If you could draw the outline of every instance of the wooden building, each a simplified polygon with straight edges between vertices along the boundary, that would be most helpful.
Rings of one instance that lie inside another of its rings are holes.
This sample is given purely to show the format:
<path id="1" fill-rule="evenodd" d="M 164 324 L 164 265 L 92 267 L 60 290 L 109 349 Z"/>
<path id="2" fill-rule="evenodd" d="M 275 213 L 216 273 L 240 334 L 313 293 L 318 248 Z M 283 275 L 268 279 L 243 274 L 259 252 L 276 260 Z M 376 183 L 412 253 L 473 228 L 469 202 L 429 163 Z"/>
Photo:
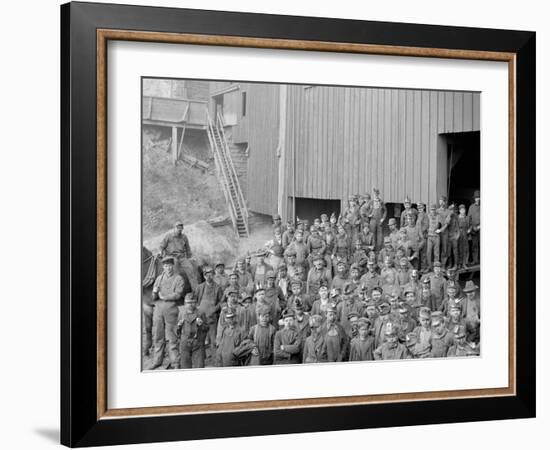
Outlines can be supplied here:
<path id="1" fill-rule="evenodd" d="M 350 195 L 367 193 L 376 187 L 380 189 L 383 200 L 390 205 L 395 204 L 397 212 L 406 195 L 416 202 L 434 203 L 442 193 L 457 201 L 470 201 L 473 191 L 479 188 L 480 93 L 425 90 L 246 83 L 211 82 L 210 115 L 221 114 L 234 159 L 248 169 L 239 175 L 250 211 L 266 214 L 280 213 L 285 218 L 316 216 L 321 212 L 340 211 Z"/>

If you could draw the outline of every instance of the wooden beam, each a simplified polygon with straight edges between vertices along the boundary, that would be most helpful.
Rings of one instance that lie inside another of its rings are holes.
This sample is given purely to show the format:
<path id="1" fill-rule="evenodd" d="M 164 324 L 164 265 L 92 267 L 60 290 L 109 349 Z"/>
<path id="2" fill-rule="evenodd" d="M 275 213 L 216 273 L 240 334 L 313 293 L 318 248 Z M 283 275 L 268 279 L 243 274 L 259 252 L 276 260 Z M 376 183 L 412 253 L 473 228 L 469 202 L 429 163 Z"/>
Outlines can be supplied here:
<path id="1" fill-rule="evenodd" d="M 172 129 L 171 149 L 172 151 L 172 160 L 175 166 L 177 159 L 177 155 L 178 141 L 177 136 L 178 132 L 177 131 L 177 127 L 173 126 Z"/>
<path id="2" fill-rule="evenodd" d="M 283 84 L 279 86 L 279 124 L 278 147 L 277 149 L 278 153 L 278 198 L 277 213 L 287 221 L 287 212 L 285 207 L 284 209 L 285 201 L 284 203 L 285 189 L 285 180 L 286 146 L 285 142 L 286 130 L 286 111 L 287 89 L 286 85 Z"/>
<path id="3" fill-rule="evenodd" d="M 185 125 L 182 129 L 181 136 L 177 151 L 176 159 L 181 159 L 183 150 L 183 141 L 186 128 Z"/>

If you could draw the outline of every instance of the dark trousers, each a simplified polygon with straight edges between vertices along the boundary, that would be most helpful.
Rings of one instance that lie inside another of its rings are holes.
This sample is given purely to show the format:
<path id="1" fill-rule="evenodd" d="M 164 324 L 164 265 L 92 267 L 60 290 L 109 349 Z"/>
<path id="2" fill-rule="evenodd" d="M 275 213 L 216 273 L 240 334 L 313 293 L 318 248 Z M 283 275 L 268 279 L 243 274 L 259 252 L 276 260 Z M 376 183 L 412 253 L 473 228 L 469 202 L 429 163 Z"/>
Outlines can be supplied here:
<path id="1" fill-rule="evenodd" d="M 433 261 L 440 261 L 440 236 L 437 235 L 433 236 L 427 236 L 427 251 L 426 249 L 427 256 L 427 260 L 428 268 L 430 271 L 433 267 Z"/>
<path id="2" fill-rule="evenodd" d="M 471 235 L 472 237 L 472 252 L 473 264 L 479 264 L 480 260 L 480 255 L 479 257 L 480 249 L 480 236 L 479 232 L 478 232 Z"/>
<path id="3" fill-rule="evenodd" d="M 153 320 L 153 316 L 154 306 L 143 303 L 142 306 L 142 354 L 145 355 L 148 353 L 151 348 L 152 344 L 152 334 Z"/>
<path id="4" fill-rule="evenodd" d="M 196 345 L 196 342 L 189 346 L 187 338 L 182 337 L 180 343 L 180 368 L 205 368 L 205 345 Z"/>
<path id="5" fill-rule="evenodd" d="M 179 355 L 178 342 L 176 331 L 178 314 L 179 310 L 175 303 L 170 301 L 156 301 L 153 314 L 153 326 L 152 330 L 153 338 L 153 366 L 157 367 L 162 364 L 164 357 L 164 353 L 166 345 L 166 341 L 168 341 L 168 354 L 172 368 L 178 368 L 180 359 Z"/>

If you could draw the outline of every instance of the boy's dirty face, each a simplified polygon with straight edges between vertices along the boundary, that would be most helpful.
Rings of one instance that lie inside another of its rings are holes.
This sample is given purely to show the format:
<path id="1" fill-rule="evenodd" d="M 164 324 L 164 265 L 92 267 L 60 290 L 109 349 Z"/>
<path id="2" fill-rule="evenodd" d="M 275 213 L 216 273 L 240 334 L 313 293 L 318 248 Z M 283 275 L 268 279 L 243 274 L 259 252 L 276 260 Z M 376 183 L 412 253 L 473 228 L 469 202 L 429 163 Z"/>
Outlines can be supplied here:
<path id="1" fill-rule="evenodd" d="M 256 292 L 256 297 L 258 301 L 261 301 L 265 299 L 265 291 L 263 290 L 259 290 L 261 291 Z"/>
<path id="2" fill-rule="evenodd" d="M 450 311 L 450 314 L 451 318 L 454 322 L 458 322 L 459 319 L 461 314 L 461 310 L 456 308 L 452 308 Z"/>
<path id="3" fill-rule="evenodd" d="M 439 334 L 442 334 L 445 328 L 445 325 L 443 321 L 437 321 L 432 324 L 432 327 L 435 332 Z"/>
<path id="4" fill-rule="evenodd" d="M 368 331 L 369 331 L 368 325 L 362 325 L 359 329 L 359 335 L 362 340 L 366 339 L 368 335 Z"/>
<path id="5" fill-rule="evenodd" d="M 379 301 L 381 299 L 382 295 L 382 293 L 378 290 L 373 290 L 371 295 L 375 303 Z"/>
<path id="6" fill-rule="evenodd" d="M 430 318 L 428 317 L 422 317 L 424 316 L 420 317 L 420 323 L 423 328 L 429 328 L 430 326 Z"/>
<path id="7" fill-rule="evenodd" d="M 264 314 L 260 314 L 259 317 L 260 325 L 265 326 L 269 323 L 270 314 L 268 313 L 262 313 Z"/>
<path id="8" fill-rule="evenodd" d="M 368 307 L 367 305 L 366 312 L 367 316 L 370 318 L 374 317 L 376 313 L 376 307 L 371 305 L 369 305 Z"/>
<path id="9" fill-rule="evenodd" d="M 289 317 L 285 317 L 283 323 L 284 321 L 284 327 L 287 329 L 291 328 L 293 326 L 294 322 L 294 318 L 290 316 Z"/>

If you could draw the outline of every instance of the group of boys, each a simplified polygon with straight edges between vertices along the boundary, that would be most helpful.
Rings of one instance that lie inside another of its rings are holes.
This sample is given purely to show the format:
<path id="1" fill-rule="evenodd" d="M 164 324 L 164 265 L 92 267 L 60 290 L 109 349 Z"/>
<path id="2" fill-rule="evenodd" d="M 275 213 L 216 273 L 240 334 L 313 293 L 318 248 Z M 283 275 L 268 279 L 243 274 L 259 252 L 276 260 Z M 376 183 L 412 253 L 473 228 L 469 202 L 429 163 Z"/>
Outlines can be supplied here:
<path id="1" fill-rule="evenodd" d="M 273 237 L 265 252 L 239 259 L 229 274 L 221 260 L 202 268 L 204 279 L 192 292 L 184 293 L 184 279 L 174 269 L 174 257 L 168 256 L 163 259 L 164 272 L 156 280 L 152 293 L 157 301 L 174 305 L 170 312 L 161 311 L 162 319 L 153 330 L 153 360 L 149 370 L 161 366 L 167 340 L 170 368 L 193 368 L 207 365 L 228 366 L 312 363 L 479 355 L 480 348 L 480 309 L 477 285 L 471 279 L 462 286 L 457 270 L 469 264 L 469 246 L 471 241 L 474 265 L 479 263 L 479 194 L 477 190 L 468 215 L 461 204 L 458 215 L 442 196 L 438 209 L 434 204 L 426 214 L 421 202 L 414 208 L 407 197 L 401 217 L 389 219 L 389 234 L 385 236 L 383 226 L 387 213 L 378 191 L 374 189 L 373 198 L 354 196 L 341 217 L 322 215 L 311 226 L 304 220 L 283 227 L 279 216 L 273 217 Z M 183 306 L 177 305 L 184 298 Z"/>

